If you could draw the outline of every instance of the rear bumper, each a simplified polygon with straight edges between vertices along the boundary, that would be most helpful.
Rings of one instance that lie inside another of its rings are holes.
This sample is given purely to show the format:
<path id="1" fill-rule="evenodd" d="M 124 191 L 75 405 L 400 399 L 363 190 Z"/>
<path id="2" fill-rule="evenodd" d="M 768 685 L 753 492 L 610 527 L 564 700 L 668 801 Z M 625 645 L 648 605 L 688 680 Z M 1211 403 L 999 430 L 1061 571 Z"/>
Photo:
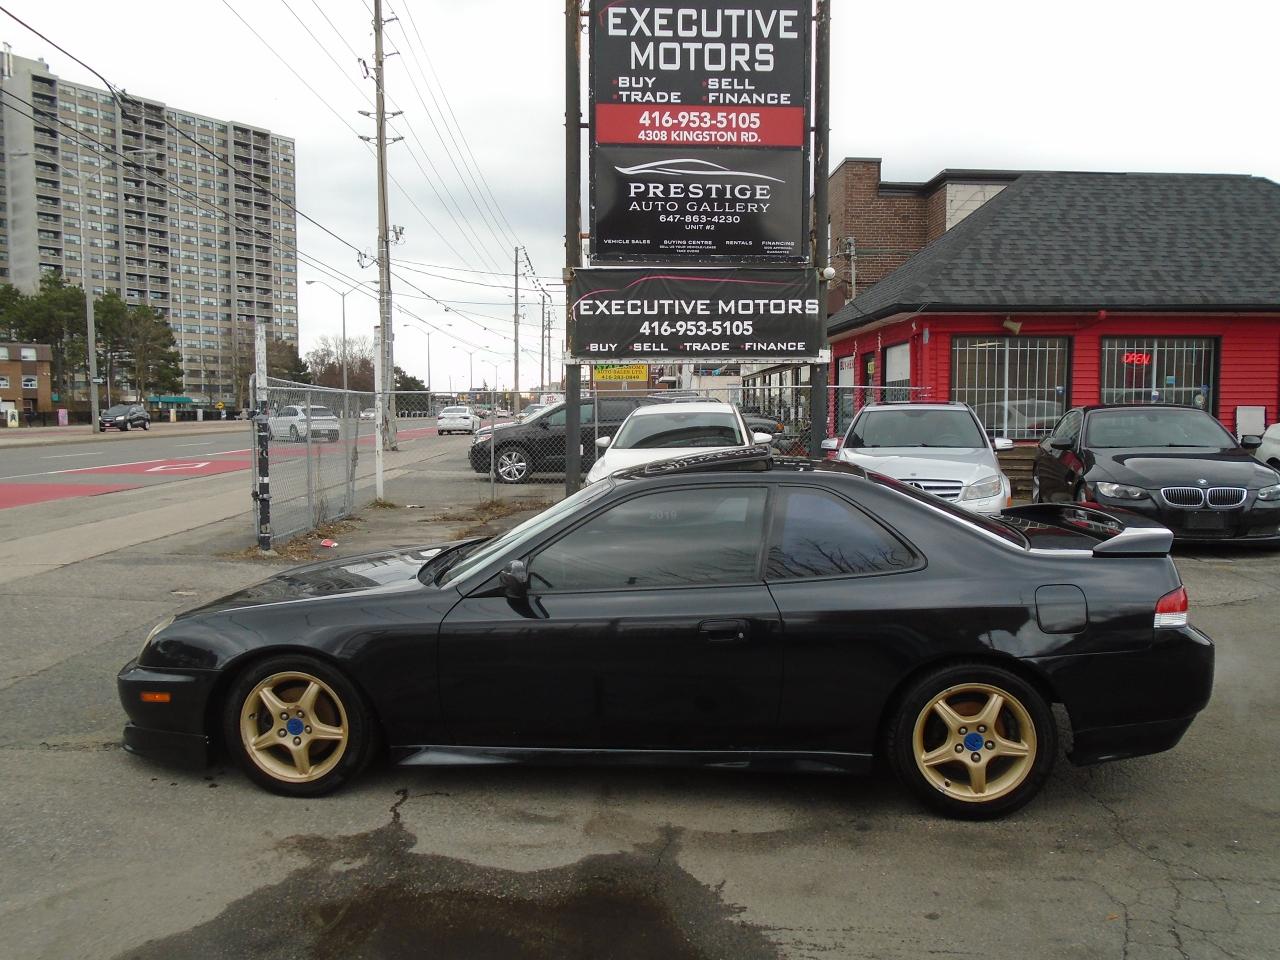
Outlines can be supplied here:
<path id="1" fill-rule="evenodd" d="M 133 659 L 117 675 L 117 688 L 121 703 L 130 721 L 124 728 L 123 743 L 125 751 L 160 761 L 186 767 L 206 767 L 212 760 L 212 742 L 207 720 L 210 697 L 218 676 L 214 671 L 191 670 L 179 672 L 140 667 Z M 162 703 L 142 701 L 143 692 L 168 694 L 169 702 Z"/>
<path id="2" fill-rule="evenodd" d="M 1071 719 L 1074 744 L 1069 758 L 1078 765 L 1162 752 L 1177 744 L 1198 712 L 1208 703 L 1212 690 L 1214 670 L 1213 642 L 1196 628 L 1185 628 L 1157 630 L 1154 643 L 1142 650 L 1043 658 L 1032 661 L 1049 679 L 1064 704 Z"/>

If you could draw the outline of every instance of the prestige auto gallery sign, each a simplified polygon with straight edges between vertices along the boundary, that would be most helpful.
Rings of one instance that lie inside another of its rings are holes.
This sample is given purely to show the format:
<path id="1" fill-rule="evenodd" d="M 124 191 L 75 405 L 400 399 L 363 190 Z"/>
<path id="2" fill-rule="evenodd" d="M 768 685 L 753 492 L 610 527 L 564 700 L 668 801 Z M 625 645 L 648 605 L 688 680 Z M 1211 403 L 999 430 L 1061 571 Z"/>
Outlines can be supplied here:
<path id="1" fill-rule="evenodd" d="M 728 269 L 705 268 L 688 270 L 595 268 L 576 270 L 568 295 L 573 317 L 571 355 L 586 360 L 641 360 L 658 358 L 686 360 L 723 356 L 758 357 L 762 359 L 816 357 L 823 341 L 817 275 L 808 270 Z"/>
<path id="2" fill-rule="evenodd" d="M 591 7 L 591 159 L 592 259 L 601 262 L 805 261 L 807 255 L 810 0 L 704 0 L 664 6 L 593 0 Z"/>

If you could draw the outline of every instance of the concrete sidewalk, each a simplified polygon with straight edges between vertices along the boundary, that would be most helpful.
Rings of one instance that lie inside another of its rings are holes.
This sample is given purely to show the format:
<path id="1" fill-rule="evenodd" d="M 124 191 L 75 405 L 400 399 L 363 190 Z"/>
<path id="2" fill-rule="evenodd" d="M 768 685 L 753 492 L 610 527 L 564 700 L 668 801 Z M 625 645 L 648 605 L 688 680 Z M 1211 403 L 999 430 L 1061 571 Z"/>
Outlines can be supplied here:
<path id="1" fill-rule="evenodd" d="M 62 427 L 24 427 L 0 429 L 0 450 L 7 448 L 89 442 L 102 439 L 106 434 L 93 430 L 86 423 Z M 248 434 L 249 422 L 242 420 L 212 420 L 201 422 L 188 421 L 173 423 L 162 421 L 153 422 L 149 431 L 129 431 L 141 435 L 171 437 L 211 434 L 220 434 L 240 430 Z"/>

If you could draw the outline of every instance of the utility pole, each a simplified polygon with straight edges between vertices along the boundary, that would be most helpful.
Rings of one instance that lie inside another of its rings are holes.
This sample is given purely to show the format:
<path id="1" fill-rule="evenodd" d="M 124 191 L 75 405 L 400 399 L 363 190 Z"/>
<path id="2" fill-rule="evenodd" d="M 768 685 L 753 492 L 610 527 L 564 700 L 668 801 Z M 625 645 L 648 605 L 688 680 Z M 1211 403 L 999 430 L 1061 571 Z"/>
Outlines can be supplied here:
<path id="1" fill-rule="evenodd" d="M 540 356 L 539 385 L 545 388 L 547 381 L 545 374 L 547 363 L 547 346 L 548 328 L 547 301 L 546 294 L 542 293 L 542 321 L 540 329 Z"/>
<path id="2" fill-rule="evenodd" d="M 377 405 L 377 426 L 380 438 L 379 449 L 397 450 L 394 400 L 390 393 L 394 388 L 394 338 L 390 268 L 390 231 L 387 192 L 387 150 L 384 65 L 382 0 L 373 0 L 375 51 L 374 62 L 377 164 L 379 311 L 381 349 L 377 365 L 382 367 L 382 382 Z M 382 470 L 379 462 L 377 473 L 377 496 L 382 499 Z"/>
<path id="3" fill-rule="evenodd" d="M 90 433 L 96 432 L 98 428 L 99 414 L 97 359 L 97 350 L 94 305 L 94 298 L 91 283 L 84 287 L 86 302 L 87 340 L 89 372 L 90 424 Z M 86 275 L 92 272 L 87 270 Z"/>
<path id="4" fill-rule="evenodd" d="M 565 267 L 562 279 L 567 286 L 572 280 L 574 271 L 581 266 L 582 250 L 581 221 L 581 172 L 582 134 L 580 38 L 582 26 L 581 6 L 579 0 L 566 0 L 565 11 L 566 67 L 565 71 L 566 101 L 565 133 L 566 137 L 566 186 Z M 564 392 L 566 403 L 566 435 L 565 456 L 566 494 L 572 494 L 579 489 L 581 478 L 581 459 L 580 366 L 566 358 L 564 377 Z M 574 329 L 573 307 L 566 308 L 566 351 L 571 347 Z"/>
<path id="5" fill-rule="evenodd" d="M 519 318 L 520 300 L 519 267 L 520 249 L 518 245 L 514 248 L 513 267 L 514 299 L 513 314 L 514 345 L 513 354 L 514 359 L 513 382 L 514 397 L 513 406 L 513 414 L 518 417 L 520 412 L 519 363 L 520 346 L 519 339 Z"/>

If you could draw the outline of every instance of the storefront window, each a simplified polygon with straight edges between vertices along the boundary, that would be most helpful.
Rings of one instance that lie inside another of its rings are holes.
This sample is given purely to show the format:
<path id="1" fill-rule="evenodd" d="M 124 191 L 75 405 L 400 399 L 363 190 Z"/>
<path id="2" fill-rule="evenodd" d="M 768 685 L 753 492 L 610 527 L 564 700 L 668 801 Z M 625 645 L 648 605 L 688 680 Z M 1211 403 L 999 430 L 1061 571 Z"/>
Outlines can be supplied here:
<path id="1" fill-rule="evenodd" d="M 1066 407 L 1069 364 L 1069 338 L 976 336 L 952 338 L 951 399 L 970 404 L 990 435 L 1018 439 L 1040 439 L 1048 435 Z"/>
<path id="2" fill-rule="evenodd" d="M 1102 403 L 1155 403 L 1195 405 L 1212 413 L 1216 412 L 1215 379 L 1217 343 L 1213 338 L 1173 338 L 1103 337 L 1101 350 L 1100 395 Z"/>
<path id="3" fill-rule="evenodd" d="M 884 402 L 905 402 L 911 400 L 910 381 L 911 376 L 910 365 L 910 344 L 903 343 L 889 347 L 884 350 Z"/>

